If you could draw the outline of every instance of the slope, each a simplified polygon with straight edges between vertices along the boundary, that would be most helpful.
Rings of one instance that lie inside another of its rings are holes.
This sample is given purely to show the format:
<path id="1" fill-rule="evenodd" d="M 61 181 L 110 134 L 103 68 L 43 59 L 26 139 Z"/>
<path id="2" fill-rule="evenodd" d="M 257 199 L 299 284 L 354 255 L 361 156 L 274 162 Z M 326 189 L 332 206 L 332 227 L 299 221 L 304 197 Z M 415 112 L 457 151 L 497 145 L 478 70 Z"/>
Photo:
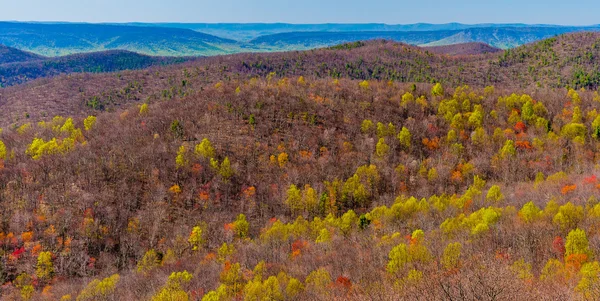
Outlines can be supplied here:
<path id="1" fill-rule="evenodd" d="M 0 44 L 0 65 L 8 63 L 21 62 L 33 61 L 43 59 L 44 57 L 31 53 L 14 48 L 5 46 Z"/>
<path id="2" fill-rule="evenodd" d="M 470 42 L 472 43 L 467 43 L 455 44 L 440 46 L 426 46 L 422 48 L 428 51 L 439 54 L 454 55 L 473 55 L 480 54 L 495 53 L 500 52 L 503 50 L 488 45 L 484 43 Z"/>
<path id="3" fill-rule="evenodd" d="M 229 53 L 238 47 L 237 42 L 186 29 L 114 25 L 92 24 L 60 23 L 56 24 L 0 22 L 0 44 L 49 56 L 67 55 L 68 54 L 116 49 L 127 50 L 154 55 L 182 56 L 187 55 L 209 55 Z"/>
<path id="4" fill-rule="evenodd" d="M 510 87 L 528 89 L 562 88 L 566 87 L 596 89 L 600 83 L 600 33 L 578 33 L 564 35 L 503 52 L 464 56 L 440 55 L 418 47 L 386 41 L 358 42 L 317 50 L 276 53 L 252 53 L 213 57 L 173 66 L 153 67 L 149 70 L 127 71 L 117 74 L 79 74 L 38 80 L 22 86 L 11 87 L 0 90 L 0 110 L 8 113 L 0 115 L 0 125 L 25 122 L 23 115 L 35 120 L 54 115 L 82 115 L 105 110 L 110 111 L 137 101 L 175 99 L 196 93 L 219 82 L 235 80 L 245 81 L 254 77 L 295 78 L 299 77 L 336 79 L 343 78 L 362 80 L 390 80 L 398 82 L 438 82 L 452 86 L 460 85 Z"/>
<path id="5" fill-rule="evenodd" d="M 179 63 L 192 59 L 188 57 L 153 57 L 122 50 L 113 50 L 110 51 L 87 53 L 71 55 L 53 58 L 45 58 L 34 56 L 36 59 L 32 61 L 18 62 L 0 64 L 0 87 L 4 87 L 24 83 L 39 78 L 79 72 L 88 72 L 95 73 L 110 72 L 134 69 L 141 69 L 156 65 L 163 65 Z"/>

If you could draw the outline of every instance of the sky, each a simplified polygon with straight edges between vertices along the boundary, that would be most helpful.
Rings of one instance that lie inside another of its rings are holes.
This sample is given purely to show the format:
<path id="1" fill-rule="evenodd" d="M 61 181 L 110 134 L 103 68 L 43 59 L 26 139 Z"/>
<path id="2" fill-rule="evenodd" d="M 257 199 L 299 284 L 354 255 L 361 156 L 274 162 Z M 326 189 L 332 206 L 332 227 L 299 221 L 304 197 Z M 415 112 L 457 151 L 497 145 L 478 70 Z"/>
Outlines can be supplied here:
<path id="1" fill-rule="evenodd" d="M 379 23 L 396 24 L 433 23 L 437 24 L 455 22 L 471 24 L 484 23 L 517 23 L 540 24 L 583 25 L 600 24 L 600 1 L 596 0 L 567 1 L 563 0 L 414 0 L 334 0 L 218 0 L 214 1 L 202 0 L 0 0 L 0 20 L 39 21 L 102 22 L 173 22 L 196 23 L 271 23 L 275 22 L 294 23 Z"/>

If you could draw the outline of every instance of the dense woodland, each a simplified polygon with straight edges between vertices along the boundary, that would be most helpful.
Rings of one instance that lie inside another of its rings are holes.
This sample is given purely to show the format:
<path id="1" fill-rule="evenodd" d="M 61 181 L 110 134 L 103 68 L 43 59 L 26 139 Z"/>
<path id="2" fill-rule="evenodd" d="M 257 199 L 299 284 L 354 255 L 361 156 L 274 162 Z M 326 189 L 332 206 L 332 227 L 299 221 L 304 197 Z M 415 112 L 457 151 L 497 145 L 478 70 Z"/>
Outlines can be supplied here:
<path id="1" fill-rule="evenodd" d="M 219 82 L 247 81 L 254 77 L 295 78 L 302 76 L 308 79 L 337 79 L 376 80 L 406 83 L 418 82 L 429 83 L 441 83 L 448 87 L 467 85 L 475 87 L 496 86 L 516 90 L 545 92 L 549 89 L 566 88 L 596 90 L 600 82 L 600 33 L 576 33 L 557 37 L 498 53 L 484 53 L 476 55 L 448 55 L 434 53 L 440 51 L 456 51 L 452 47 L 432 50 L 386 41 L 357 42 L 318 50 L 271 53 L 251 53 L 203 58 L 178 65 L 115 73 L 97 74 L 70 74 L 48 79 L 44 78 L 18 86 L 0 90 L 0 126 L 19 125 L 32 121 L 49 120 L 56 115 L 82 117 L 104 111 L 114 111 L 131 103 L 180 98 L 196 93 Z"/>
<path id="2" fill-rule="evenodd" d="M 0 293 L 5 299 L 44 300 L 419 300 L 592 300 L 600 298 L 600 178 L 600 96 L 593 85 L 524 85 L 528 80 L 496 83 L 452 85 L 450 81 L 405 84 L 392 78 L 355 78 L 351 73 L 338 76 L 280 72 L 274 59 L 244 75 L 228 69 L 207 75 L 238 56 L 215 58 L 211 67 L 192 69 L 194 63 L 120 74 L 71 76 L 3 90 L 14 95 L 45 95 L 54 84 L 77 90 L 75 101 L 62 107 L 61 116 L 32 112 L 0 132 Z M 544 58 L 567 48 L 570 54 L 592 50 L 567 44 L 572 37 L 562 37 L 501 54 L 498 66 L 515 66 Z M 137 77 L 142 79 L 120 94 L 86 94 L 92 84 L 107 89 Z M 366 45 L 359 43 L 316 52 L 339 55 L 366 47 L 404 47 L 379 43 Z M 598 64 L 593 52 L 591 60 L 577 63 L 585 69 Z M 560 69 L 540 69 L 547 79 L 560 73 Z M 478 57 L 449 58 L 435 55 L 436 59 L 472 61 Z"/>

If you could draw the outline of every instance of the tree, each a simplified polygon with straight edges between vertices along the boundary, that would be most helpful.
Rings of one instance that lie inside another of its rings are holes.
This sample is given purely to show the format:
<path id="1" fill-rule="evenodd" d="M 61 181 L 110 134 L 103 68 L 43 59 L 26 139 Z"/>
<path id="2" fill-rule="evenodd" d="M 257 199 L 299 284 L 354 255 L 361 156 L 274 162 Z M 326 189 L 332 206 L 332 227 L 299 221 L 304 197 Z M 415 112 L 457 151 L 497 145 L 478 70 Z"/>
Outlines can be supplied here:
<path id="1" fill-rule="evenodd" d="M 148 113 L 149 107 L 148 109 L 148 105 L 149 104 L 145 103 L 141 105 L 139 111 L 139 115 L 144 116 L 142 115 L 147 115 Z"/>
<path id="2" fill-rule="evenodd" d="M 567 236 L 565 247 L 565 258 L 568 258 L 570 256 L 580 254 L 586 255 L 587 260 L 592 259 L 592 253 L 589 247 L 589 243 L 585 231 L 579 229 L 571 230 Z"/>
<path id="3" fill-rule="evenodd" d="M 376 151 L 375 153 L 377 157 L 381 159 L 385 157 L 388 153 L 390 148 L 385 142 L 385 138 L 381 138 L 378 141 L 377 145 L 376 143 Z"/>
<path id="4" fill-rule="evenodd" d="M 459 267 L 462 245 L 458 242 L 454 242 L 456 243 L 452 243 L 448 244 L 443 253 L 442 264 L 446 270 L 451 270 Z"/>
<path id="5" fill-rule="evenodd" d="M 359 85 L 361 89 L 365 90 L 369 90 L 370 85 L 368 81 L 366 80 L 365 80 L 361 82 L 360 81 Z"/>
<path id="6" fill-rule="evenodd" d="M 288 161 L 288 154 L 284 152 L 283 152 L 279 154 L 277 158 L 277 161 L 280 167 L 280 168 L 284 168 L 287 165 Z"/>
<path id="7" fill-rule="evenodd" d="M 529 100 L 522 106 L 521 111 L 521 118 L 529 123 L 530 123 L 534 121 L 536 117 L 534 112 L 533 103 L 531 100 Z"/>
<path id="8" fill-rule="evenodd" d="M 305 207 L 302 201 L 302 195 L 300 189 L 298 189 L 296 185 L 292 184 L 287 191 L 287 196 L 285 202 L 285 204 L 289 207 L 293 214 L 297 214 L 305 209 Z"/>
<path id="9" fill-rule="evenodd" d="M 246 216 L 243 214 L 239 214 L 234 222 L 234 227 L 236 236 L 239 238 L 243 238 L 247 237 L 249 230 L 249 224 L 246 219 Z"/>
<path id="10" fill-rule="evenodd" d="M 527 223 L 531 223 L 538 219 L 541 213 L 541 209 L 535 205 L 532 201 L 531 201 L 523 205 L 523 206 L 519 212 L 519 215 L 522 220 Z"/>
<path id="11" fill-rule="evenodd" d="M 581 277 L 577 285 L 576 290 L 580 292 L 586 300 L 597 300 L 599 296 L 597 289 L 599 283 L 600 269 L 600 263 L 596 261 L 592 262 L 586 263 L 580 269 L 579 273 Z"/>
<path id="12" fill-rule="evenodd" d="M 332 281 L 330 273 L 324 268 L 319 268 L 308 275 L 305 281 L 305 286 L 307 291 L 313 292 L 319 294 L 326 294 L 327 288 Z"/>
<path id="13" fill-rule="evenodd" d="M 408 247 L 404 244 L 399 244 L 390 251 L 388 255 L 389 260 L 387 264 L 386 269 L 390 274 L 396 274 L 407 265 L 410 261 L 410 256 L 408 251 Z"/>
<path id="14" fill-rule="evenodd" d="M 112 276 L 105 278 L 101 280 L 96 279 L 89 283 L 81 292 L 78 296 L 76 300 L 79 301 L 105 300 L 114 293 L 117 284 L 119 283 L 120 277 L 118 274 L 113 274 Z"/>
<path id="15" fill-rule="evenodd" d="M 406 127 L 402 127 L 402 128 L 397 137 L 399 141 L 401 146 L 406 150 L 410 149 L 412 136 L 410 132 Z"/>
<path id="16" fill-rule="evenodd" d="M 516 150 L 515 145 L 513 140 L 506 140 L 504 145 L 500 151 L 499 155 L 501 159 L 504 159 L 508 158 L 513 157 L 516 155 Z"/>
<path id="17" fill-rule="evenodd" d="M 142 259 L 138 262 L 137 267 L 137 272 L 146 274 L 151 271 L 155 268 L 161 265 L 161 261 L 158 254 L 154 249 L 149 249 L 144 255 Z"/>
<path id="18" fill-rule="evenodd" d="M 302 201 L 304 205 L 304 206 L 309 213 L 313 213 L 317 211 L 318 202 L 318 198 L 317 193 L 309 184 L 306 184 L 302 192 L 302 196 L 303 200 Z"/>
<path id="19" fill-rule="evenodd" d="M 5 145 L 3 141 L 0 140 L 0 160 L 4 160 L 5 159 L 7 154 L 7 150 Z"/>
<path id="20" fill-rule="evenodd" d="M 441 84 L 440 83 L 436 83 L 432 88 L 431 93 L 433 96 L 443 96 L 444 94 L 444 90 Z"/>
<path id="21" fill-rule="evenodd" d="M 368 133 L 373 127 L 374 126 L 372 121 L 367 119 L 365 119 L 361 124 L 361 132 L 366 133 Z"/>
<path id="22" fill-rule="evenodd" d="M 232 169 L 230 161 L 228 157 L 225 157 L 221 164 L 219 169 L 219 173 L 223 179 L 228 180 L 234 175 L 234 170 Z"/>
<path id="23" fill-rule="evenodd" d="M 600 137 L 600 115 L 593 120 L 592 125 L 592 136 L 597 139 L 599 139 Z"/>
<path id="24" fill-rule="evenodd" d="M 166 301 L 179 300 L 183 301 L 185 300 L 189 300 L 189 295 L 183 290 L 183 286 L 187 283 L 189 283 L 193 277 L 191 274 L 186 271 L 181 272 L 174 272 L 169 276 L 166 284 L 157 294 L 152 297 L 152 301 Z"/>
<path id="25" fill-rule="evenodd" d="M 88 117 L 84 119 L 84 128 L 86 131 L 90 131 L 93 127 L 95 124 L 97 119 L 96 116 L 88 116 Z"/>
<path id="26" fill-rule="evenodd" d="M 553 220 L 554 223 L 560 226 L 563 231 L 564 231 L 576 228 L 581 220 L 583 219 L 584 215 L 584 211 L 582 206 L 577 206 L 571 203 L 572 202 L 568 202 L 558 208 L 558 212 L 554 215 Z"/>
<path id="27" fill-rule="evenodd" d="M 199 226 L 195 226 L 192 230 L 190 235 L 188 239 L 188 241 L 192 247 L 192 250 L 195 251 L 199 250 L 204 243 L 203 234 L 202 228 Z"/>
<path id="28" fill-rule="evenodd" d="M 207 138 L 204 138 L 200 143 L 195 146 L 195 150 L 194 151 L 196 155 L 202 157 L 206 159 L 214 158 L 215 156 L 215 152 L 214 148 L 211 143 Z"/>
<path id="29" fill-rule="evenodd" d="M 186 155 L 187 151 L 185 146 L 183 145 L 179 147 L 176 158 L 176 168 L 178 169 L 182 168 L 186 166 L 188 162 L 186 158 Z"/>
<path id="30" fill-rule="evenodd" d="M 415 98 L 414 97 L 412 93 L 408 92 L 406 92 L 406 93 L 402 95 L 401 106 L 405 108 L 406 107 L 411 104 L 414 103 Z"/>
<path id="31" fill-rule="evenodd" d="M 45 281 L 49 281 L 52 277 L 54 273 L 54 268 L 52 260 L 52 253 L 48 251 L 42 252 L 38 255 L 37 261 L 36 272 L 36 276 L 41 280 Z"/>
<path id="32" fill-rule="evenodd" d="M 504 197 L 499 186 L 495 185 L 493 185 L 488 191 L 487 195 L 486 196 L 486 201 L 488 202 L 495 203 L 499 203 L 504 200 Z"/>

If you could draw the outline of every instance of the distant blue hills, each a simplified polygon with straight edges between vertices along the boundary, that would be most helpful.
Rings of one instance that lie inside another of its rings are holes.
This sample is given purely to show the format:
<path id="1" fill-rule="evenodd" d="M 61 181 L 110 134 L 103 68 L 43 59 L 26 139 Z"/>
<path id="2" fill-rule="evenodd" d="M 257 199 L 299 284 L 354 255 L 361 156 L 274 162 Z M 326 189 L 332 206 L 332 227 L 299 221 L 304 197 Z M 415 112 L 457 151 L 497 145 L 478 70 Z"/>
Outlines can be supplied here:
<path id="1" fill-rule="evenodd" d="M 111 50 L 125 50 L 153 56 L 207 56 L 247 52 L 265 52 L 313 49 L 362 40 L 385 39 L 421 46 L 439 46 L 473 42 L 484 43 L 498 48 L 507 49 L 566 33 L 585 31 L 600 31 L 600 25 L 580 26 L 569 26 L 538 24 L 463 24 L 459 23 L 437 24 L 422 23 L 403 25 L 393 25 L 373 23 L 367 24 L 297 24 L 275 23 L 270 24 L 254 23 L 245 24 L 227 23 L 150 23 L 99 24 L 50 22 L 0 22 L 0 44 L 44 56 L 59 56 L 71 54 Z"/>

